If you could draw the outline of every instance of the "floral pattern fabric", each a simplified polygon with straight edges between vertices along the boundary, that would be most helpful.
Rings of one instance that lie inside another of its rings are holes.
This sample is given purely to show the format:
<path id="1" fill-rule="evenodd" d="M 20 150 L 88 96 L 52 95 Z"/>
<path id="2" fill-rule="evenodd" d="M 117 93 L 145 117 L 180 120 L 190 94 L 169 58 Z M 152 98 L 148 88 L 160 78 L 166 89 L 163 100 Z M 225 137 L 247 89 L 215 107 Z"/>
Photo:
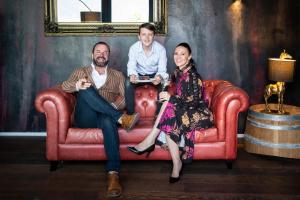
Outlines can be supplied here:
<path id="1" fill-rule="evenodd" d="M 175 83 L 176 89 L 175 95 L 172 95 L 169 100 L 160 120 L 157 128 L 166 133 L 175 143 L 179 144 L 182 137 L 184 140 L 184 145 L 181 157 L 184 162 L 191 162 L 193 157 L 194 152 L 195 130 L 201 129 L 205 129 L 213 126 L 213 115 L 208 108 L 203 96 L 204 92 L 200 75 L 196 71 L 195 67 L 191 67 L 182 72 L 178 69 L 175 70 L 172 81 Z"/>

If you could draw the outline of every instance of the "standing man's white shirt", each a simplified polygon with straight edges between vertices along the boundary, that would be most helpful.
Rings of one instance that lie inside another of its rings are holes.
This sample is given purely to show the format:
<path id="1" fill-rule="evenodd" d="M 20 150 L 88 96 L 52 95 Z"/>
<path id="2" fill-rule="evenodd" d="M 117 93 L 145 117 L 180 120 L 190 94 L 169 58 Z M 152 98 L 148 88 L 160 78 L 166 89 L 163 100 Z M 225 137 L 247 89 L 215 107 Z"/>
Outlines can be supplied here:
<path id="1" fill-rule="evenodd" d="M 138 76 L 138 74 L 145 75 L 155 74 L 156 75 L 160 75 L 164 80 L 168 79 L 167 67 L 167 62 L 166 51 L 164 47 L 159 43 L 155 41 L 153 41 L 151 51 L 148 56 L 145 53 L 143 49 L 141 41 L 138 41 L 135 43 L 130 47 L 128 57 L 129 55 L 129 60 L 127 66 L 127 76 L 134 75 Z"/>

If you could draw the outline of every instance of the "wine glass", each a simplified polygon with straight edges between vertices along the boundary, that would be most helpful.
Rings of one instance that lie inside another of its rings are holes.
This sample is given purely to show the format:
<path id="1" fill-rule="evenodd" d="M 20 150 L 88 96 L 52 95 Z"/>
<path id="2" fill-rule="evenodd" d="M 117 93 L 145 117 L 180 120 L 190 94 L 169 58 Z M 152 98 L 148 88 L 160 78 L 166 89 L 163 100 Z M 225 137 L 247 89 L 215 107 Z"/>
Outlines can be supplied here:
<path id="1" fill-rule="evenodd" d="M 162 91 L 167 91 L 168 85 L 169 87 L 171 80 L 169 75 L 168 77 L 163 79 L 162 82 Z"/>

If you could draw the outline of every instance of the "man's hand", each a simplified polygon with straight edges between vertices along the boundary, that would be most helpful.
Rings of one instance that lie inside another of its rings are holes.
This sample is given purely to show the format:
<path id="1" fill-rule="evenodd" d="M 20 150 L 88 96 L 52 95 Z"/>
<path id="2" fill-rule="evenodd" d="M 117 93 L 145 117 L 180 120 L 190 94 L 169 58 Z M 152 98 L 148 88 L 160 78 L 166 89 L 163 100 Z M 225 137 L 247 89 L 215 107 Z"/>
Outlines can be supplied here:
<path id="1" fill-rule="evenodd" d="M 81 78 L 83 79 L 79 79 L 76 83 L 76 87 L 77 91 L 82 90 L 84 90 L 90 87 L 91 85 L 90 81 L 89 83 L 87 79 L 88 78 Z"/>
<path id="2" fill-rule="evenodd" d="M 159 85 L 157 84 L 161 83 L 162 77 L 159 75 L 157 75 L 153 78 L 155 79 L 151 82 L 155 85 Z"/>
<path id="3" fill-rule="evenodd" d="M 137 79 L 138 79 L 136 75 L 132 74 L 131 76 L 130 74 L 130 82 L 136 84 L 137 83 Z"/>

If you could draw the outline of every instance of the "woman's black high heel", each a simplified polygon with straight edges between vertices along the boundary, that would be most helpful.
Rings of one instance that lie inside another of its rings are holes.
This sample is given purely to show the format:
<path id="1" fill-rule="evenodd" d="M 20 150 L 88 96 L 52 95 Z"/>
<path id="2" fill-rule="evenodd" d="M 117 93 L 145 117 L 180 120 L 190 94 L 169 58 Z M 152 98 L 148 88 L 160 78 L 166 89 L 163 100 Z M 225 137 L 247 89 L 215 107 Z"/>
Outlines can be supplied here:
<path id="1" fill-rule="evenodd" d="M 149 156 L 152 151 L 154 151 L 155 147 L 155 144 L 154 144 L 150 146 L 149 147 L 142 151 L 137 150 L 135 147 L 128 146 L 127 149 L 134 153 L 138 154 L 136 155 L 141 155 L 145 153 L 147 153 L 146 156 L 146 157 L 150 157 Z"/>
<path id="2" fill-rule="evenodd" d="M 178 177 L 174 177 L 170 176 L 169 179 L 169 183 L 172 183 L 170 184 L 178 182 L 180 179 L 180 178 L 183 174 L 183 163 L 182 166 L 180 170 L 179 175 Z"/>

